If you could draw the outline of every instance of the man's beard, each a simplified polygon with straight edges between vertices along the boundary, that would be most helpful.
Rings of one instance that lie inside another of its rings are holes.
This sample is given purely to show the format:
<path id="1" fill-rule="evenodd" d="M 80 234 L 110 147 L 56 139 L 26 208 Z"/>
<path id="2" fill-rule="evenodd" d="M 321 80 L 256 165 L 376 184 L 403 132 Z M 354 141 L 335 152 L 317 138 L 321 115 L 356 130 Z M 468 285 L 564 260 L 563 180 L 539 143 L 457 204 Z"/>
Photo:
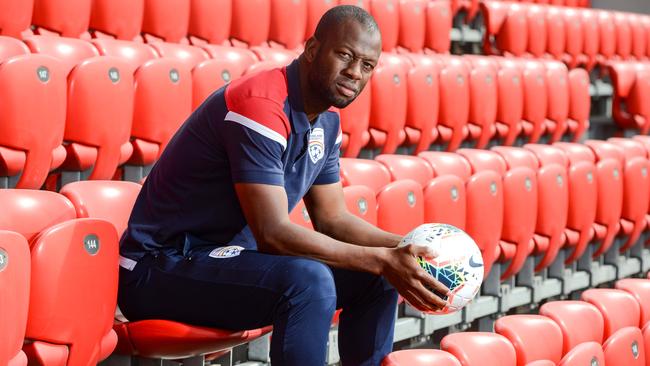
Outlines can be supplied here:
<path id="1" fill-rule="evenodd" d="M 336 95 L 336 92 L 331 87 L 328 81 L 323 78 L 321 73 L 318 73 L 318 67 L 313 67 L 309 74 L 309 85 L 318 97 L 327 102 L 328 105 L 341 109 L 346 107 L 354 101 L 358 95 L 358 93 L 349 99 Z"/>

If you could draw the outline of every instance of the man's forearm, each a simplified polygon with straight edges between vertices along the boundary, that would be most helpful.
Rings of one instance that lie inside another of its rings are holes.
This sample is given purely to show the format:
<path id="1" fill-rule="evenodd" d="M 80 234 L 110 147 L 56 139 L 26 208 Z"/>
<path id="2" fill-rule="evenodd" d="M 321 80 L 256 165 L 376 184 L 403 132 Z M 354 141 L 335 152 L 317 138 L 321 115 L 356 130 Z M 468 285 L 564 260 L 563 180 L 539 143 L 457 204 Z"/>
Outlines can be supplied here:
<path id="1" fill-rule="evenodd" d="M 323 223 L 314 223 L 318 231 L 335 239 L 345 242 L 368 247 L 396 247 L 401 239 L 401 236 L 382 230 L 360 218 L 349 213 L 347 213 Z"/>

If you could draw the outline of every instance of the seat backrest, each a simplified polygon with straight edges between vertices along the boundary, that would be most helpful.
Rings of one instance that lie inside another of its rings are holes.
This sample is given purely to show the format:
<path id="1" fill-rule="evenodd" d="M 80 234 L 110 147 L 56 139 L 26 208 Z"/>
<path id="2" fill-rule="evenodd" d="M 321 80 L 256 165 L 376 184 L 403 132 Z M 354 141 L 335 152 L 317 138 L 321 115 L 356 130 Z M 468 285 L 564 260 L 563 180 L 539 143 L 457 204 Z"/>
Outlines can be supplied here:
<path id="1" fill-rule="evenodd" d="M 426 30 L 424 47 L 438 53 L 449 53 L 451 43 L 449 35 L 452 25 L 453 16 L 449 1 L 429 1 L 426 6 Z"/>
<path id="2" fill-rule="evenodd" d="M 497 96 L 497 115 L 496 120 L 508 127 L 509 131 L 503 140 L 503 144 L 508 146 L 513 145 L 520 129 L 519 126 L 523 115 L 524 103 L 524 89 L 522 72 L 517 63 L 513 61 L 505 59 L 500 62 L 497 77 L 497 83 L 498 87 Z"/>
<path id="3" fill-rule="evenodd" d="M 584 42 L 584 27 L 582 24 L 582 17 L 579 9 L 571 8 L 565 8 L 562 12 L 563 21 L 564 21 L 566 37 L 565 52 L 572 57 L 577 57 L 582 53 Z"/>
<path id="4" fill-rule="evenodd" d="M 190 1 L 186 0 L 168 0 L 164 1 L 152 0 L 144 0 L 144 10 L 142 26 L 142 32 L 153 37 L 146 40 L 153 41 L 157 38 L 169 42 L 177 43 L 184 39 L 188 33 L 190 14 Z"/>
<path id="5" fill-rule="evenodd" d="M 471 69 L 469 76 L 470 98 L 470 106 L 468 118 L 468 122 L 481 127 L 482 134 L 479 137 L 479 145 L 486 146 L 493 131 L 497 115 L 498 101 L 498 93 L 497 70 L 493 65 L 478 62 L 474 63 L 468 62 L 468 65 Z"/>
<path id="6" fill-rule="evenodd" d="M 555 364 L 560 361 L 562 354 L 562 334 L 559 326 L 552 320 L 546 317 L 539 315 L 523 315 L 509 315 L 498 319 L 495 324 L 495 332 L 506 337 L 513 345 L 516 351 L 517 357 L 517 365 L 524 366 L 539 360 L 547 360 L 551 361 Z"/>
<path id="7" fill-rule="evenodd" d="M 466 225 L 467 197 L 465 186 L 460 177 L 449 174 L 439 176 L 431 180 L 424 187 L 424 222 L 429 223 L 442 223 L 449 224 L 464 230 Z"/>
<path id="8" fill-rule="evenodd" d="M 566 31 L 564 17 L 564 8 L 560 7 L 549 7 L 546 13 L 547 31 L 547 45 L 546 49 L 548 53 L 556 59 L 561 59 L 565 51 L 566 39 Z"/>
<path id="9" fill-rule="evenodd" d="M 430 164 L 433 170 L 434 176 L 435 177 L 447 175 L 453 175 L 459 177 L 464 182 L 468 181 L 472 173 L 472 168 L 468 161 L 459 154 L 447 152 L 439 152 L 425 151 L 418 154 L 418 157 L 422 158 Z"/>
<path id="10" fill-rule="evenodd" d="M 79 64 L 73 69 L 68 78 L 68 96 L 66 124 L 64 138 L 68 142 L 82 144 L 96 149 L 96 157 L 92 163 L 92 170 L 88 179 L 111 179 L 114 175 L 117 168 L 128 156 L 123 156 L 122 147 L 129 144 L 133 113 L 134 87 L 132 67 L 129 63 L 119 58 L 103 56 L 88 59 Z"/>
<path id="11" fill-rule="evenodd" d="M 438 79 L 439 67 L 431 57 L 421 56 L 420 61 L 413 64 L 407 74 L 407 108 L 405 124 L 407 130 L 411 128 L 420 132 L 417 141 L 414 154 L 416 154 L 422 151 L 426 151 L 437 136 L 437 131 L 435 128 L 438 120 L 439 106 L 439 81 Z"/>
<path id="12" fill-rule="evenodd" d="M 391 182 L 391 175 L 387 168 L 379 162 L 365 159 L 341 158 L 340 161 L 340 168 L 341 176 L 347 185 L 363 185 L 373 190 L 376 194 L 385 186 Z"/>
<path id="13" fill-rule="evenodd" d="M 452 354 L 459 360 L 462 365 L 505 366 L 517 366 L 515 349 L 508 339 L 498 334 L 483 332 L 460 332 L 445 336 L 441 342 L 441 349 Z"/>
<path id="14" fill-rule="evenodd" d="M 0 305 L 0 330 L 3 340 L 0 344 L 0 362 L 4 365 L 27 365 L 27 359 L 22 350 L 25 334 L 28 314 L 30 286 L 30 267 L 31 267 L 29 246 L 25 238 L 19 234 L 11 231 L 0 230 L 0 287 L 5 293 L 5 298 Z M 4 227 L 4 222 L 0 221 L 0 225 Z"/>
<path id="15" fill-rule="evenodd" d="M 540 129 L 546 115 L 548 107 L 548 91 L 545 68 L 541 62 L 532 60 L 521 62 L 524 93 L 523 118 L 528 121 L 533 125 L 533 134 Z"/>
<path id="16" fill-rule="evenodd" d="M 357 216 L 374 225 L 377 225 L 377 206 L 375 192 L 368 187 L 361 185 L 351 185 L 343 188 L 343 191 L 347 208 L 349 212 Z"/>
<path id="17" fill-rule="evenodd" d="M 100 37 L 103 35 L 107 35 L 124 40 L 134 40 L 141 32 L 144 13 L 144 0 L 93 0 L 92 5 L 91 14 L 89 27 L 94 37 Z"/>
<path id="18" fill-rule="evenodd" d="M 615 287 L 616 289 L 623 290 L 631 294 L 637 301 L 640 307 L 641 316 L 640 327 L 645 326 L 650 320 L 650 281 L 646 279 L 626 278 L 627 279 L 622 279 L 616 282 Z"/>
<path id="19" fill-rule="evenodd" d="M 382 362 L 381 366 L 425 366 L 429 365 L 446 366 L 461 366 L 460 362 L 455 357 L 449 353 L 444 351 L 433 349 L 415 349 L 413 350 L 404 350 L 392 352 L 386 356 Z"/>
<path id="20" fill-rule="evenodd" d="M 10 58 L 0 64 L 0 135 L 0 146 L 5 148 L 23 152 L 26 156 L 21 176 L 16 185 L 17 188 L 41 188 L 54 162 L 56 151 L 61 150 L 65 124 L 66 102 L 66 76 L 64 66 L 57 60 L 49 56 L 41 55 L 24 55 Z"/>
<path id="21" fill-rule="evenodd" d="M 79 63 L 86 59 L 99 56 L 99 52 L 95 49 L 91 43 L 84 40 L 64 37 L 38 36 L 26 38 L 25 43 L 33 53 L 48 55 L 56 58 L 66 66 L 66 75 Z"/>
<path id="22" fill-rule="evenodd" d="M 595 366 L 600 365 L 605 365 L 605 358 L 602 347 L 598 342 L 586 342 L 578 345 L 568 352 L 557 366 L 572 366 L 591 365 Z"/>
<path id="23" fill-rule="evenodd" d="M 347 146 L 343 147 L 343 156 L 353 158 L 357 157 L 362 149 L 369 142 L 369 135 L 368 128 L 370 119 L 372 94 L 372 80 L 370 80 L 362 91 L 352 103 L 345 108 L 339 111 L 341 124 L 341 129 L 345 139 L 347 139 Z"/>
<path id="24" fill-rule="evenodd" d="M 0 35 L 0 62 L 7 58 L 20 55 L 29 54 L 30 52 L 29 48 L 22 42 L 16 38 L 5 36 Z"/>
<path id="25" fill-rule="evenodd" d="M 54 344 L 64 344 L 69 346 L 69 356 L 66 364 L 71 366 L 95 364 L 99 362 L 100 354 L 105 352 L 102 348 L 102 340 L 114 333 L 112 329 L 117 300 L 119 248 L 117 234 L 113 225 L 106 221 L 95 219 L 74 219 L 53 226 L 40 233 L 32 242 L 32 261 L 30 303 L 26 337 L 32 339 Z"/>
<path id="26" fill-rule="evenodd" d="M 496 37 L 496 42 L 497 46 L 500 50 L 517 56 L 521 56 L 526 52 L 528 37 L 527 8 L 525 5 L 517 3 L 510 3 L 507 15 L 500 30 Z"/>
<path id="27" fill-rule="evenodd" d="M 294 49 L 303 45 L 304 37 L 307 21 L 307 0 L 273 0 L 271 3 L 271 10 L 269 36 L 269 40 L 279 44 L 288 49 Z"/>
<path id="28" fill-rule="evenodd" d="M 156 42 L 150 45 L 157 53 L 161 57 L 169 58 L 183 63 L 191 70 L 198 64 L 209 59 L 207 52 L 201 48 L 195 46 L 163 42 Z"/>
<path id="29" fill-rule="evenodd" d="M 241 76 L 245 70 L 240 63 L 231 61 L 227 59 L 219 60 L 212 59 L 199 63 L 192 71 L 192 110 L 196 109 L 207 97 L 220 88 L 235 79 Z"/>
<path id="30" fill-rule="evenodd" d="M 370 13 L 376 21 L 380 29 L 382 41 L 382 50 L 386 52 L 393 51 L 398 44 L 400 27 L 399 1 L 395 0 L 370 0 Z"/>
<path id="31" fill-rule="evenodd" d="M 580 68 L 570 70 L 568 75 L 569 89 L 569 118 L 577 122 L 577 127 L 575 131 L 572 131 L 573 135 L 573 141 L 579 141 L 580 137 L 588 127 L 591 104 L 591 99 L 589 91 L 589 75 L 587 71 Z"/>
<path id="32" fill-rule="evenodd" d="M 421 52 L 424 46 L 426 31 L 426 13 L 427 1 L 421 0 L 415 0 L 411 1 L 399 1 L 399 30 L 398 45 L 411 52 Z"/>
<path id="33" fill-rule="evenodd" d="M 268 40 L 269 36 L 271 16 L 271 0 L 232 0 L 232 9 L 231 38 L 244 43 L 250 46 L 260 45 Z"/>
<path id="34" fill-rule="evenodd" d="M 188 33 L 191 37 L 195 37 L 210 44 L 221 44 L 228 40 L 230 34 L 230 30 L 232 17 L 232 4 L 231 0 L 191 0 L 190 9 L 190 17 Z"/>
<path id="35" fill-rule="evenodd" d="M 13 0 L 2 0 L 0 3 L 0 35 L 3 35 L 15 37 L 20 37 L 21 32 L 27 30 L 31 24 L 33 10 L 34 4 L 34 0 L 15 1 Z"/>
<path id="36" fill-rule="evenodd" d="M 450 59 L 440 71 L 439 82 L 440 89 L 439 124 L 456 130 L 462 134 L 461 129 L 466 125 L 469 113 L 470 97 L 469 79 L 467 67 L 464 62 L 459 59 Z M 456 146 L 448 150 L 455 150 Z"/>
<path id="37" fill-rule="evenodd" d="M 547 317 L 553 320 L 559 327 L 562 333 L 563 342 L 562 345 L 562 354 L 564 355 L 577 346 L 585 342 L 593 342 L 602 343 L 604 331 L 604 321 L 602 315 L 595 306 L 583 301 L 552 301 L 544 304 L 540 309 L 539 314 Z"/>
<path id="38" fill-rule="evenodd" d="M 426 186 L 433 177 L 433 171 L 430 165 L 424 160 L 418 157 L 412 156 L 387 154 L 383 154 L 376 157 L 375 160 L 383 164 L 387 168 L 391 175 L 391 180 L 394 181 L 402 179 L 410 179 L 419 183 L 422 187 Z"/>
<path id="39" fill-rule="evenodd" d="M 34 7 L 31 21 L 33 26 L 37 27 L 37 34 L 40 28 L 57 33 L 65 37 L 78 37 L 88 30 L 90 19 L 92 0 L 34 0 Z"/>
<path id="40" fill-rule="evenodd" d="M 115 226 L 117 232 L 120 237 L 126 228 L 131 212 L 141 188 L 140 184 L 124 181 L 82 181 L 70 183 L 61 188 L 60 193 L 68 198 L 75 208 L 77 218 L 93 218 L 105 220 L 111 223 Z"/>
<path id="41" fill-rule="evenodd" d="M 158 58 L 156 51 L 148 45 L 146 44 L 129 41 L 106 39 L 95 39 L 92 42 L 101 55 L 117 57 L 129 62 L 132 64 L 134 70 L 136 69 L 146 62 L 153 59 Z"/>
<path id="42" fill-rule="evenodd" d="M 563 131 L 566 129 L 569 112 L 569 101 L 570 92 L 568 76 L 568 70 L 564 63 L 553 61 L 547 61 L 545 64 L 546 69 L 547 93 L 547 118 L 555 123 L 555 130 L 551 137 L 551 142 L 558 141 L 562 136 Z"/>
<path id="43" fill-rule="evenodd" d="M 628 19 L 628 14 L 623 12 L 613 12 L 613 19 L 616 32 L 616 54 L 623 59 L 627 59 L 631 55 L 632 47 L 632 31 Z"/>
<path id="44" fill-rule="evenodd" d="M 638 58 L 642 58 L 646 56 L 647 38 L 647 33 L 645 27 L 641 19 L 644 15 L 639 15 L 632 13 L 627 14 L 628 20 L 631 30 L 631 36 L 632 42 L 631 53 L 634 57 Z"/>
<path id="45" fill-rule="evenodd" d="M 313 35 L 317 25 L 321 18 L 324 13 L 333 7 L 337 5 L 337 1 L 327 0 L 307 0 L 307 5 L 306 26 L 304 38 L 306 40 Z"/>
<path id="46" fill-rule="evenodd" d="M 583 41 L 582 52 L 587 58 L 586 62 L 588 67 L 593 66 L 594 59 L 598 53 L 600 44 L 600 27 L 598 21 L 598 14 L 590 9 L 580 9 L 580 14 L 582 19 L 583 33 Z"/>
<path id="47" fill-rule="evenodd" d="M 500 31 L 508 15 L 509 9 L 509 3 L 498 2 L 494 1 L 495 2 L 481 2 L 480 5 L 481 11 L 483 15 L 485 26 L 485 31 L 483 48 L 485 54 L 494 54 L 496 50 L 493 50 L 492 40 Z"/>
<path id="48" fill-rule="evenodd" d="M 532 5 L 532 4 L 527 7 L 527 24 L 528 28 L 527 31 L 528 35 L 527 46 L 527 52 L 536 57 L 543 57 L 546 51 L 547 33 L 547 26 L 546 13 L 547 7 L 542 5 Z"/>
<path id="49" fill-rule="evenodd" d="M 609 10 L 597 10 L 599 27 L 600 41 L 599 53 L 603 58 L 607 59 L 611 58 L 616 52 L 616 44 L 617 40 L 616 27 L 612 16 Z"/>
<path id="50" fill-rule="evenodd" d="M 640 308 L 639 304 L 631 294 L 625 291 L 616 289 L 590 289 L 582 292 L 581 299 L 592 304 L 600 311 L 603 316 L 604 322 L 604 336 L 603 340 L 605 340 L 620 329 L 627 327 L 640 327 Z"/>
<path id="51" fill-rule="evenodd" d="M 380 190 L 377 195 L 377 226 L 386 231 L 401 235 L 405 235 L 416 227 L 424 223 L 424 206 L 422 190 L 422 186 L 413 180 L 405 179 L 390 183 Z"/>

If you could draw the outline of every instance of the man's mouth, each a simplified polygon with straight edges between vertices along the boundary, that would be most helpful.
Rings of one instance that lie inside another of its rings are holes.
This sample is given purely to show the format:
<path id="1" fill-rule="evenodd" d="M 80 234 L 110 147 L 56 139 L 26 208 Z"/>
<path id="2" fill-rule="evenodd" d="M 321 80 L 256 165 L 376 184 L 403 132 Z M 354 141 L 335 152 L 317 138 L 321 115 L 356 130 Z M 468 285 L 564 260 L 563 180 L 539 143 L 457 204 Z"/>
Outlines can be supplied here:
<path id="1" fill-rule="evenodd" d="M 355 88 L 346 85 L 341 83 L 337 83 L 336 86 L 337 91 L 341 94 L 347 97 L 352 97 L 356 95 L 357 91 Z"/>

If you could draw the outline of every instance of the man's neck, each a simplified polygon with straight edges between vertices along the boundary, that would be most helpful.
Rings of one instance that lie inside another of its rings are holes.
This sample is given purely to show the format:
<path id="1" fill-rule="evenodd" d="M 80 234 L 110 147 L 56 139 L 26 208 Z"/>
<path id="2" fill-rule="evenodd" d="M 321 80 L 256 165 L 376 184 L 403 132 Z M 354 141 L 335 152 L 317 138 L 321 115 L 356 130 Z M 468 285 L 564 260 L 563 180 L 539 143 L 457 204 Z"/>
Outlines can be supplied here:
<path id="1" fill-rule="evenodd" d="M 326 111 L 329 107 L 328 105 L 316 102 L 317 100 L 309 85 L 308 75 L 309 67 L 301 54 L 299 58 L 299 75 L 301 92 L 303 107 L 308 119 L 312 123 L 322 113 Z"/>

